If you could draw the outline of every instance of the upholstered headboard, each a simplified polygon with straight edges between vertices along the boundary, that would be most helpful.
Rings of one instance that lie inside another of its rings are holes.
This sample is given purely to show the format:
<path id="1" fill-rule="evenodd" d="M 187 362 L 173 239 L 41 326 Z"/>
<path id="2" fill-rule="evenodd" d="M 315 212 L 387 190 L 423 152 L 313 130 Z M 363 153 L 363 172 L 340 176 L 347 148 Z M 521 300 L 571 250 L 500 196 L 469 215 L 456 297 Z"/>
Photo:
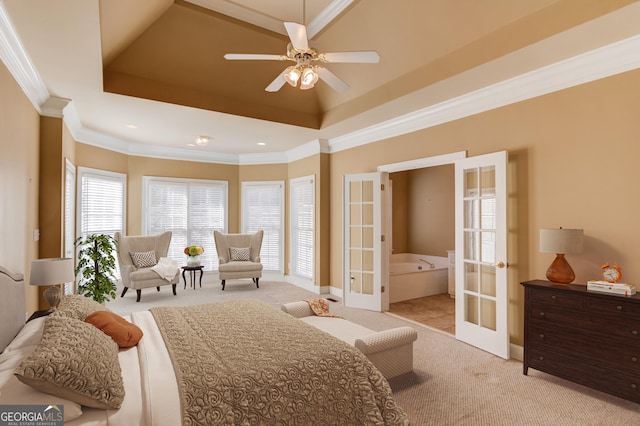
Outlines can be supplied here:
<path id="1" fill-rule="evenodd" d="M 15 336 L 25 323 L 25 303 L 24 292 L 25 294 L 23 274 L 13 274 L 0 265 L 0 352 L 2 352 Z"/>

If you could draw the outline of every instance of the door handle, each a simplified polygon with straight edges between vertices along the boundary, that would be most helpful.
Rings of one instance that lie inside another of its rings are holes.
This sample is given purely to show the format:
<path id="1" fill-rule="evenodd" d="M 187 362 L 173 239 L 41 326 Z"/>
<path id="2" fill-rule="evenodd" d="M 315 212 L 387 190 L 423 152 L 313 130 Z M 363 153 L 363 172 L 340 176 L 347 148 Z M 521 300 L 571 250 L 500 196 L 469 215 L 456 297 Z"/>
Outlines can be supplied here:
<path id="1" fill-rule="evenodd" d="M 491 264 L 491 266 L 501 269 L 502 269 L 509 266 L 508 263 L 506 265 L 503 261 L 499 261 L 499 262 Z"/>

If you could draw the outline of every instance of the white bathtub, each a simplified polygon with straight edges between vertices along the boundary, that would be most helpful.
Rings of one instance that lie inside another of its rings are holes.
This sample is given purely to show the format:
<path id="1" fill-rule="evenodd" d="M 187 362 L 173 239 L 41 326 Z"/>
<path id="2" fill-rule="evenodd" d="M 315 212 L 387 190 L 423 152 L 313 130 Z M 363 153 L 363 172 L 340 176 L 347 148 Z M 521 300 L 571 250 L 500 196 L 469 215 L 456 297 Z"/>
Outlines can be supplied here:
<path id="1" fill-rule="evenodd" d="M 444 293 L 448 293 L 448 283 L 449 261 L 448 257 L 444 257 L 405 253 L 393 254 L 390 256 L 389 271 L 390 303 L 396 302 Z"/>

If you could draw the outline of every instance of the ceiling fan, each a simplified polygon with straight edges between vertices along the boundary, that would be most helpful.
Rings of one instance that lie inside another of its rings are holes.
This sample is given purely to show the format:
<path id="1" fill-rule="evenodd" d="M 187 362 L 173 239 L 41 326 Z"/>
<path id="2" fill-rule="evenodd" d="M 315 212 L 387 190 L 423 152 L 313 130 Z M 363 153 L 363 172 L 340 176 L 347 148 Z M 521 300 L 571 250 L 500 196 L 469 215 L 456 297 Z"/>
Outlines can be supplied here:
<path id="1" fill-rule="evenodd" d="M 288 67 L 264 89 L 269 92 L 278 92 L 286 82 L 295 88 L 300 81 L 300 89 L 305 90 L 313 88 L 318 79 L 322 80 L 336 91 L 342 93 L 349 89 L 349 85 L 327 69 L 319 65 L 315 65 L 314 62 L 329 63 L 379 63 L 380 57 L 376 51 L 365 51 L 321 53 L 316 48 L 310 47 L 305 26 L 294 22 L 284 22 L 285 29 L 291 41 L 288 45 L 286 55 L 264 54 L 238 54 L 228 53 L 223 56 L 228 60 L 276 60 L 283 61 L 288 60 L 297 63 Z"/>

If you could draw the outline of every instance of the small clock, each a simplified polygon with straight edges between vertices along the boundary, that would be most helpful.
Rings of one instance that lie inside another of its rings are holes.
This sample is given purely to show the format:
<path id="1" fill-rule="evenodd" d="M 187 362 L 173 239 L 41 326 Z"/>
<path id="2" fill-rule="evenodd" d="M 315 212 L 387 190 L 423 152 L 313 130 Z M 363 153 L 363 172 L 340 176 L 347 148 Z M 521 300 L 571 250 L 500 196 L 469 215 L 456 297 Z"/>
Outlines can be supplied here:
<path id="1" fill-rule="evenodd" d="M 605 280 L 611 283 L 619 282 L 622 277 L 621 267 L 616 264 L 612 265 L 606 264 L 601 267 L 602 271 L 602 275 Z"/>

